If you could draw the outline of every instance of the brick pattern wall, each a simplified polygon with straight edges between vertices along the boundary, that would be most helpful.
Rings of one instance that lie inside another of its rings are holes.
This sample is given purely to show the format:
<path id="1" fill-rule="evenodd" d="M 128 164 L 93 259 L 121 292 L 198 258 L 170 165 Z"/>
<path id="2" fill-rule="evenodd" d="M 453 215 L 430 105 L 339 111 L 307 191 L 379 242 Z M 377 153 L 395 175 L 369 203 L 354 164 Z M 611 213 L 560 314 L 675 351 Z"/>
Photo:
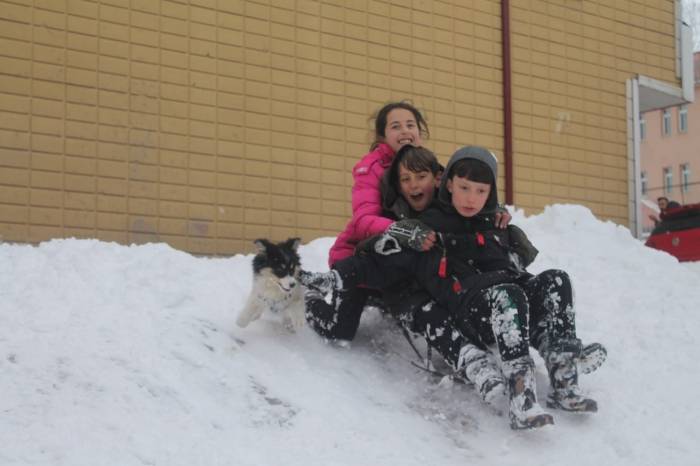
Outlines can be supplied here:
<path id="1" fill-rule="evenodd" d="M 625 81 L 638 73 L 676 85 L 674 54 L 674 1 L 668 0 L 639 3 L 628 1 L 594 1 L 570 2 L 528 0 L 512 2 L 515 159 L 516 181 L 516 203 L 530 213 L 554 202 L 585 204 L 597 215 L 626 225 L 628 218 Z"/>
<path id="2" fill-rule="evenodd" d="M 124 243 L 162 241 L 194 253 L 225 254 L 250 250 L 252 238 L 301 236 L 304 241 L 337 234 L 350 216 L 350 169 L 370 145 L 369 116 L 385 101 L 410 98 L 427 114 L 432 136 L 427 144 L 444 160 L 460 145 L 473 142 L 493 149 L 502 160 L 500 1 L 415 1 L 408 5 L 380 1 L 324 2 L 304 0 L 293 2 L 210 0 L 130 2 L 126 0 L 0 0 L 0 239 L 35 242 L 57 237 L 95 237 Z M 625 116 L 624 81 L 636 72 L 673 83 L 672 0 L 637 3 L 534 1 L 513 2 L 516 204 L 532 212 L 551 202 L 580 202 L 602 216 L 626 222 Z"/>
<path id="3" fill-rule="evenodd" d="M 248 249 L 251 238 L 300 236 L 304 239 L 337 234 L 350 216 L 350 169 L 370 145 L 368 117 L 385 101 L 409 97 L 426 112 L 432 131 L 432 147 L 441 154 L 450 154 L 459 141 L 475 141 L 500 150 L 498 2 L 482 1 L 476 9 L 429 1 L 407 8 L 382 2 L 356 1 L 333 4 L 310 1 L 291 3 L 240 1 L 38 1 L 0 1 L 0 234 L 5 241 L 38 241 L 64 236 L 93 237 L 124 242 L 166 241 L 177 248 L 200 253 L 230 253 Z"/>

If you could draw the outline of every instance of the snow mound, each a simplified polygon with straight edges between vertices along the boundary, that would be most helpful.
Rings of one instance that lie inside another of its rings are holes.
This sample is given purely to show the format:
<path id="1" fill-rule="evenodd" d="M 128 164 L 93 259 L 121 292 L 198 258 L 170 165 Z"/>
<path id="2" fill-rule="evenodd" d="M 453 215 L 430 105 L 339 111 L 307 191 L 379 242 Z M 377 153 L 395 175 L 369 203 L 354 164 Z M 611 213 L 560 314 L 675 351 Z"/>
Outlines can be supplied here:
<path id="1" fill-rule="evenodd" d="M 545 464 L 686 465 L 695 462 L 700 409 L 694 402 L 700 377 L 694 355 L 700 324 L 694 313 L 700 300 L 700 264 L 681 264 L 667 254 L 643 247 L 624 227 L 597 220 L 586 207 L 555 204 L 534 217 L 515 210 L 513 221 L 524 229 L 541 252 L 531 268 L 532 272 L 561 267 L 571 275 L 576 289 L 579 334 L 586 342 L 600 341 L 609 348 L 609 361 L 595 373 L 581 378 L 582 387 L 600 403 L 600 412 L 592 417 L 555 412 L 555 427 L 535 432 L 511 432 L 505 415 L 483 405 L 471 386 L 444 384 L 409 363 L 416 358 L 392 320 L 367 310 L 358 337 L 348 349 L 325 343 L 306 328 L 295 335 L 285 332 L 276 316 L 267 315 L 244 330 L 233 325 L 251 287 L 251 254 L 215 259 L 194 257 L 163 244 L 125 246 L 93 240 L 54 240 L 35 247 L 0 243 L 0 445 L 0 465 L 292 465 L 538 465 Z M 326 257 L 334 238 L 320 238 L 301 247 L 302 262 L 309 270 L 327 270 Z M 539 393 L 546 394 L 546 375 L 538 357 Z"/>

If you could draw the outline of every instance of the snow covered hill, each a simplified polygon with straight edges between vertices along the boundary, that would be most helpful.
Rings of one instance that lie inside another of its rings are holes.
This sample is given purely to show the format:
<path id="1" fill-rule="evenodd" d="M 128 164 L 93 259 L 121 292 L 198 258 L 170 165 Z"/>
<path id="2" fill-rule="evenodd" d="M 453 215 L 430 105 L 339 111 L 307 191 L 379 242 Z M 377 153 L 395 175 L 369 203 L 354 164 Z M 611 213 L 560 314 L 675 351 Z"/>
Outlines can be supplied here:
<path id="1" fill-rule="evenodd" d="M 600 341 L 609 348 L 609 362 L 593 374 L 582 377 L 582 386 L 599 402 L 601 412 L 588 418 L 554 411 L 556 426 L 536 432 L 512 432 L 505 415 L 484 406 L 470 386 L 444 384 L 410 364 L 415 356 L 393 322 L 374 311 L 366 312 L 358 337 L 349 348 L 326 344 L 306 328 L 294 336 L 284 331 L 276 317 L 269 315 L 241 330 L 233 324 L 251 286 L 250 255 L 221 259 L 196 258 L 162 244 L 127 247 L 93 240 L 55 240 L 33 247 L 0 243 L 0 465 L 300 465 L 569 465 L 697 465 L 700 409 L 697 398 L 700 376 L 695 348 L 699 339 L 700 263 L 681 264 L 666 254 L 643 247 L 624 227 L 596 220 L 587 208 L 560 204 L 530 218 L 517 211 L 513 222 L 524 228 L 541 252 L 531 271 L 559 268 L 569 271 L 576 289 L 579 334 L 586 342 Z M 322 238 L 300 248 L 306 268 L 322 271 L 332 238 Z M 537 357 L 540 394 L 547 393 L 542 361 Z"/>

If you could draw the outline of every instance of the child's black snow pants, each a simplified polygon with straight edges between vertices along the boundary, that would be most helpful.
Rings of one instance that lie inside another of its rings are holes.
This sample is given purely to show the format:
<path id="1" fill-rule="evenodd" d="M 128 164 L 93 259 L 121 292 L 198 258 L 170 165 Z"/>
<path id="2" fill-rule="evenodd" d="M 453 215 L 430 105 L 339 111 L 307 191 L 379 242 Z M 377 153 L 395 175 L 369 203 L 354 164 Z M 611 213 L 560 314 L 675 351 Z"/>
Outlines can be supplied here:
<path id="1" fill-rule="evenodd" d="M 360 287 L 353 287 L 346 290 L 335 290 L 332 295 L 330 304 L 320 297 L 306 298 L 305 303 L 307 324 L 321 336 L 333 340 L 353 340 L 356 334 L 364 307 L 371 295 L 381 295 L 378 291 Z"/>
<path id="2" fill-rule="evenodd" d="M 418 291 L 408 283 L 404 282 L 382 292 L 354 285 L 345 289 L 333 291 L 330 303 L 321 297 L 305 296 L 306 320 L 310 327 L 319 335 L 330 340 L 351 340 L 355 337 L 365 305 L 372 299 L 382 302 L 384 308 L 397 319 L 402 326 L 411 332 L 424 336 L 428 344 L 455 370 L 460 370 L 460 350 L 470 341 L 469 337 L 457 328 L 455 321 L 447 308 L 436 303 L 429 294 L 423 291 Z"/>
<path id="3" fill-rule="evenodd" d="M 465 290 L 455 289 L 453 280 L 438 278 L 436 272 L 435 254 L 406 252 L 389 256 L 365 256 L 342 261 L 335 266 L 346 285 L 361 282 L 373 288 L 383 289 L 411 277 L 432 295 L 439 305 L 436 309 L 445 309 L 449 312 L 436 313 L 429 323 L 432 328 L 457 328 L 461 334 L 471 339 L 476 335 L 483 345 L 497 344 L 502 360 L 511 360 L 528 354 L 528 349 L 531 345 L 540 351 L 553 347 L 580 343 L 576 336 L 572 286 L 568 275 L 564 271 L 552 269 L 535 276 L 525 275 L 518 278 L 510 277 L 507 272 L 494 272 L 468 278 L 472 288 Z M 445 340 L 445 348 L 455 348 Z"/>
<path id="4" fill-rule="evenodd" d="M 351 340 L 355 337 L 363 310 L 370 297 L 381 295 L 378 291 L 356 286 L 347 290 L 337 290 L 333 293 L 330 304 L 321 298 L 306 299 L 306 317 L 308 325 L 320 336 L 333 340 Z M 405 303 L 405 307 L 399 304 L 401 315 L 394 315 L 407 330 L 424 336 L 428 344 L 455 370 L 459 369 L 460 350 L 468 341 L 456 327 L 449 311 L 428 297 L 420 303 Z"/>
<path id="5" fill-rule="evenodd" d="M 572 287 L 568 275 L 560 270 L 547 270 L 538 275 L 519 280 L 514 283 L 505 283 L 494 285 L 481 291 L 464 303 L 462 308 L 455 310 L 454 318 L 460 331 L 476 336 L 483 346 L 496 344 L 502 360 L 507 361 L 528 355 L 530 345 L 542 352 L 552 348 L 563 349 L 569 345 L 578 345 L 576 334 Z"/>
<path id="6" fill-rule="evenodd" d="M 321 336 L 333 340 L 351 340 L 355 337 L 363 310 L 370 296 L 381 296 L 380 290 L 386 290 L 403 282 L 410 281 L 411 276 L 409 265 L 414 257 L 421 257 L 414 254 L 400 254 L 398 259 L 403 265 L 402 273 L 394 273 L 396 268 L 395 257 L 389 262 L 380 261 L 376 263 L 363 265 L 367 261 L 371 262 L 374 255 L 352 256 L 336 263 L 333 268 L 337 270 L 346 286 L 342 289 L 337 289 L 333 291 L 329 304 L 322 296 L 315 297 L 311 296 L 307 293 L 305 297 L 306 319 L 311 328 Z M 378 275 L 388 271 L 383 277 Z"/>

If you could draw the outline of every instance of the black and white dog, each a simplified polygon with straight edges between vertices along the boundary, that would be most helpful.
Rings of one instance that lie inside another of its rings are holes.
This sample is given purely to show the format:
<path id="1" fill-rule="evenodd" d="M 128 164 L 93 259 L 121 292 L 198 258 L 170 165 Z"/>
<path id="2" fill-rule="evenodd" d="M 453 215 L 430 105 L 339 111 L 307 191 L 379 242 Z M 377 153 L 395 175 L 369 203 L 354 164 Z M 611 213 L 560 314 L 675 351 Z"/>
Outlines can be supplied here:
<path id="1" fill-rule="evenodd" d="M 300 242 L 300 238 L 291 238 L 284 242 L 273 243 L 265 239 L 259 239 L 254 242 L 258 252 L 253 259 L 253 283 L 251 292 L 246 303 L 237 318 L 237 325 L 245 328 L 250 322 L 259 319 L 265 309 L 282 315 L 284 324 L 289 330 L 294 331 L 304 325 L 305 313 L 303 298 L 298 279 L 298 275 L 300 268 L 300 258 L 297 250 Z"/>

